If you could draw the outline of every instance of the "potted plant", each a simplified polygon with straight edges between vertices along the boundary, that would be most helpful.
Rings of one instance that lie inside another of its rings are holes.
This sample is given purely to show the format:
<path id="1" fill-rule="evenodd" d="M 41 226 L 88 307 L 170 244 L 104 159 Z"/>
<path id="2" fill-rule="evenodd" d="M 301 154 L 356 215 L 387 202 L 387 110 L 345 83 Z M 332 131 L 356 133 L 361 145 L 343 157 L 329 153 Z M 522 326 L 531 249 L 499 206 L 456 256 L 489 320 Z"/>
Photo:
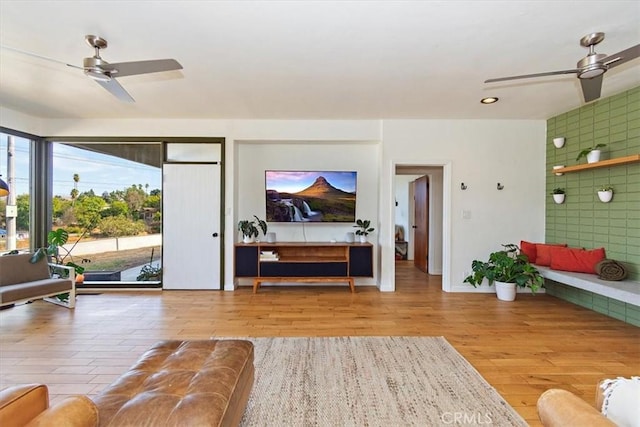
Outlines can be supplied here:
<path id="1" fill-rule="evenodd" d="M 161 280 L 162 274 L 162 269 L 159 264 L 153 266 L 153 262 L 154 248 L 151 251 L 151 256 L 148 264 L 144 265 L 141 269 L 139 274 L 136 279 L 138 281 L 157 281 Z"/>
<path id="2" fill-rule="evenodd" d="M 565 198 L 565 192 L 564 188 L 556 188 L 554 189 L 553 189 L 551 194 L 552 194 L 554 201 L 557 204 L 561 204 L 564 202 Z"/>
<path id="3" fill-rule="evenodd" d="M 601 152 L 600 148 L 606 147 L 606 144 L 600 143 L 592 147 L 583 150 L 577 155 L 576 161 L 579 161 L 581 158 L 586 156 L 587 160 L 587 163 L 594 163 L 599 161 L 600 159 Z"/>
<path id="4" fill-rule="evenodd" d="M 68 242 L 69 234 L 67 230 L 62 228 L 48 232 L 47 239 L 48 246 L 45 248 L 39 248 L 32 256 L 31 261 L 34 263 L 47 256 L 51 258 L 52 262 L 58 264 L 73 267 L 76 273 L 76 282 L 82 283 L 83 279 L 83 275 L 85 268 L 75 263 L 71 253 L 75 246 L 86 233 L 88 229 L 86 229 L 80 237 L 69 250 L 63 246 Z M 92 261 L 83 258 L 80 263 L 87 263 Z M 65 252 L 63 255 L 60 254 L 61 250 Z M 69 258 L 69 261 L 65 263 L 66 258 Z"/>
<path id="5" fill-rule="evenodd" d="M 473 273 L 465 278 L 464 282 L 470 284 L 475 287 L 482 284 L 485 278 L 490 286 L 496 283 L 496 291 L 498 299 L 506 301 L 514 301 L 516 292 L 516 286 L 524 288 L 529 287 L 534 294 L 538 289 L 544 285 L 544 280 L 537 269 L 530 263 L 525 255 L 521 254 L 517 245 L 513 244 L 502 245 L 504 249 L 490 254 L 488 261 L 473 260 L 472 265 L 472 269 Z"/>
<path id="6" fill-rule="evenodd" d="M 254 242 L 259 235 L 259 228 L 265 236 L 267 232 L 267 223 L 263 220 L 254 215 L 254 220 L 242 220 L 238 222 L 238 230 L 242 232 L 243 238 L 243 243 L 250 243 Z"/>
<path id="7" fill-rule="evenodd" d="M 352 226 L 359 229 L 354 233 L 359 236 L 361 243 L 366 243 L 368 234 L 376 230 L 372 227 L 370 227 L 370 220 L 366 220 L 356 219 L 356 225 Z"/>
<path id="8" fill-rule="evenodd" d="M 612 200 L 613 192 L 613 187 L 609 185 L 603 185 L 598 188 L 597 193 L 599 198 L 601 202 L 607 203 L 611 201 Z"/>

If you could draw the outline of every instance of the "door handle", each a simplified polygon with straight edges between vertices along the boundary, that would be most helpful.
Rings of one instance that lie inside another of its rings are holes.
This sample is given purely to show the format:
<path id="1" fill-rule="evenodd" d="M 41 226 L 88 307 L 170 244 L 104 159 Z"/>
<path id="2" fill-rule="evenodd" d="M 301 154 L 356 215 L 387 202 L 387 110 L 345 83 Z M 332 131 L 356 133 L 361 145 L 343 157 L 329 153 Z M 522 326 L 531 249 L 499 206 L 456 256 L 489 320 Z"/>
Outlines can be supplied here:
<path id="1" fill-rule="evenodd" d="M 212 235 L 212 237 L 218 237 L 218 233 L 216 232 L 215 231 Z"/>

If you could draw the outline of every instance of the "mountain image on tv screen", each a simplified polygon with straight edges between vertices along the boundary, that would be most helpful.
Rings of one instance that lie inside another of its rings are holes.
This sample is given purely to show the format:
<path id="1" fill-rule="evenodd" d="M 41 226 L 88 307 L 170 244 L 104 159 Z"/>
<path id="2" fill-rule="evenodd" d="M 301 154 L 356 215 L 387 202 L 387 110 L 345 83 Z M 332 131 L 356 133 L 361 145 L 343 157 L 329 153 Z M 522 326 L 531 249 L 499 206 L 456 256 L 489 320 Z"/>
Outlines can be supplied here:
<path id="1" fill-rule="evenodd" d="M 353 171 L 265 171 L 266 193 L 266 222 L 355 222 L 357 172 Z"/>

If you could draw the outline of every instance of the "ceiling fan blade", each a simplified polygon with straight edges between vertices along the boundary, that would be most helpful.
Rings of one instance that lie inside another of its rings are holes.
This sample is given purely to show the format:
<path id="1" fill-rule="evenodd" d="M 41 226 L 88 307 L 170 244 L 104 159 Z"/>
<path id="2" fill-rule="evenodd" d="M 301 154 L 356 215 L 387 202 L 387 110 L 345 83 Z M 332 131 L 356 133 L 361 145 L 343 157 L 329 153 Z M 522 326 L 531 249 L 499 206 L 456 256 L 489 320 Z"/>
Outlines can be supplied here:
<path id="1" fill-rule="evenodd" d="M 634 59 L 640 57 L 640 44 L 634 46 L 607 57 L 601 61 L 610 68 L 617 66 Z"/>
<path id="2" fill-rule="evenodd" d="M 138 61 L 118 63 L 112 63 L 105 66 L 104 69 L 111 70 L 115 77 L 119 77 L 167 71 L 178 70 L 184 67 L 174 59 L 162 59 L 160 60 L 156 60 Z"/>
<path id="3" fill-rule="evenodd" d="M 496 78 L 485 80 L 485 84 L 486 83 L 505 81 L 519 79 L 531 78 L 547 76 L 555 75 L 570 74 L 577 74 L 579 70 L 575 69 L 567 70 L 548 72 L 531 74 L 514 76 L 498 78 Z"/>
<path id="4" fill-rule="evenodd" d="M 126 102 L 136 102 L 123 87 L 119 83 L 116 79 L 112 78 L 107 81 L 93 80 L 95 81 L 121 101 Z"/>
<path id="5" fill-rule="evenodd" d="M 582 89 L 585 102 L 589 102 L 599 98 L 601 94 L 601 91 L 604 74 L 598 76 L 590 79 L 580 79 Z"/>
<path id="6" fill-rule="evenodd" d="M 68 66 L 69 67 L 80 69 L 83 69 L 83 67 L 67 63 L 63 61 L 40 55 L 19 49 L 4 45 L 1 45 L 2 48 L 5 49 L 22 54 L 36 58 Z"/>

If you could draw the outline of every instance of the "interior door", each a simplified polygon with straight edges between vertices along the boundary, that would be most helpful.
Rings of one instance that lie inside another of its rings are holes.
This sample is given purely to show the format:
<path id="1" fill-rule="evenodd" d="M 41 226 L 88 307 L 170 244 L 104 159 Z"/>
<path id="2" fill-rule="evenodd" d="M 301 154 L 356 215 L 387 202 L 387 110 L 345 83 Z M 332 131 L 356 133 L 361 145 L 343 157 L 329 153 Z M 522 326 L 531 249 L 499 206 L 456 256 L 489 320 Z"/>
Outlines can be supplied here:
<path id="1" fill-rule="evenodd" d="M 414 192 L 415 208 L 414 223 L 413 227 L 414 231 L 414 266 L 423 272 L 428 273 L 428 185 L 428 176 L 423 176 L 415 180 Z"/>
<path id="2" fill-rule="evenodd" d="M 163 289 L 221 289 L 221 239 L 220 235 L 221 229 L 220 211 L 221 207 L 221 164 L 167 164 L 163 168 Z"/>

